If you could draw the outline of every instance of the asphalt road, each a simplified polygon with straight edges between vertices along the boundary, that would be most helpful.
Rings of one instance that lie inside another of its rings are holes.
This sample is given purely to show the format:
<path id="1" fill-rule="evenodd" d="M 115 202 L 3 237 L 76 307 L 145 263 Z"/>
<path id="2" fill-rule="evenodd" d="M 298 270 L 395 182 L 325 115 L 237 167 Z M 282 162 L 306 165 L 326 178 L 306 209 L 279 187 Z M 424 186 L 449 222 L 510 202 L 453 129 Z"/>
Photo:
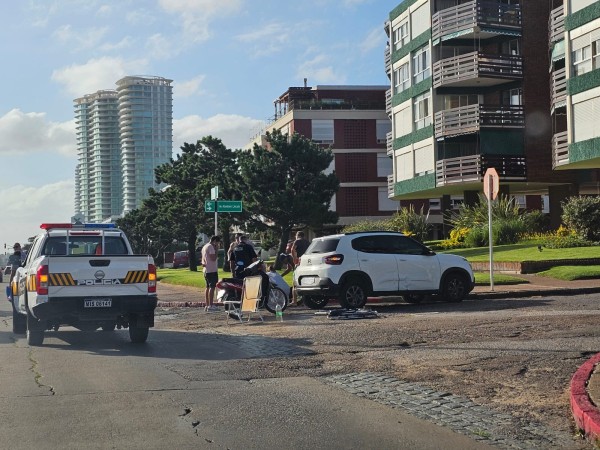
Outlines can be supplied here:
<path id="1" fill-rule="evenodd" d="M 288 339 L 257 334 L 251 329 L 202 329 L 196 326 L 172 327 L 168 312 L 163 310 L 158 329 L 151 330 L 148 342 L 142 345 L 130 344 L 126 330 L 110 332 L 83 332 L 70 328 L 47 333 L 43 347 L 29 347 L 23 336 L 15 336 L 11 331 L 12 317 L 9 303 L 3 299 L 0 303 L 0 399 L 0 448 L 15 449 L 166 449 L 253 449 L 290 448 L 465 449 L 488 448 L 485 444 L 397 408 L 376 402 L 348 390 L 345 383 L 339 388 L 333 381 L 294 372 L 294 376 L 279 376 L 275 369 L 269 377 L 268 367 L 275 361 L 285 359 L 289 363 L 312 354 L 312 350 Z M 258 377 L 252 376 L 256 362 L 263 366 Z M 209 319 L 220 326 L 224 319 L 213 315 Z M 359 379 L 357 386 L 370 386 Z"/>

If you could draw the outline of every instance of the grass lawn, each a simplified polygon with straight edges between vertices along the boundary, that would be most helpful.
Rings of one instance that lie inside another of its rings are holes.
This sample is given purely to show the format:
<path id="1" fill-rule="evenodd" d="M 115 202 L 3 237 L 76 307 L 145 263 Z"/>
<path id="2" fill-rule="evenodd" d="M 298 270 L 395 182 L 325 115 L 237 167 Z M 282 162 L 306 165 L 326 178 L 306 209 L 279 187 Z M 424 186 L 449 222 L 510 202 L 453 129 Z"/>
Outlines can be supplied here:
<path id="1" fill-rule="evenodd" d="M 206 286 L 201 266 L 197 272 L 190 271 L 189 268 L 169 269 L 171 268 L 160 269 L 162 268 L 157 269 L 158 280 L 166 284 L 180 285 L 187 286 L 196 287 L 200 289 L 205 289 Z M 219 269 L 219 279 L 231 277 L 231 272 L 226 272 Z M 292 283 L 292 273 L 289 273 L 283 278 L 291 287 Z"/>
<path id="2" fill-rule="evenodd" d="M 528 283 L 528 281 L 523 279 L 516 276 L 499 273 L 494 273 L 494 285 L 508 285 Z M 489 272 L 474 272 L 476 285 L 490 285 L 490 276 Z"/>
<path id="3" fill-rule="evenodd" d="M 569 281 L 584 279 L 600 279 L 600 265 L 592 265 L 588 266 L 558 266 L 542 272 L 537 273 L 537 275 L 549 277 Z"/>
<path id="4" fill-rule="evenodd" d="M 553 249 L 543 247 L 541 252 L 538 248 L 539 242 L 535 241 L 528 241 L 526 242 L 510 245 L 493 246 L 493 255 L 494 261 L 502 262 L 521 261 L 535 261 L 565 259 L 575 259 L 596 258 L 600 257 L 600 246 Z M 477 247 L 479 248 L 459 249 L 448 250 L 443 252 L 464 256 L 470 262 L 489 261 L 489 247 Z"/>

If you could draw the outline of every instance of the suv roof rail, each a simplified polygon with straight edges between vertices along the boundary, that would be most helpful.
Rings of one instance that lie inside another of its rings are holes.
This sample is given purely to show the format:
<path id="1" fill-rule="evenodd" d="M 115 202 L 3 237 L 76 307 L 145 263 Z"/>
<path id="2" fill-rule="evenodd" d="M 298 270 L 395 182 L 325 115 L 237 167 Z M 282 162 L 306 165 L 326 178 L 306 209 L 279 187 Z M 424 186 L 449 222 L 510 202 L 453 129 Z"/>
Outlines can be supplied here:
<path id="1" fill-rule="evenodd" d="M 345 233 L 341 234 L 348 235 L 359 234 L 378 233 L 386 233 L 402 235 L 404 236 L 405 234 L 401 232 L 384 230 L 371 230 L 367 231 L 357 231 Z"/>

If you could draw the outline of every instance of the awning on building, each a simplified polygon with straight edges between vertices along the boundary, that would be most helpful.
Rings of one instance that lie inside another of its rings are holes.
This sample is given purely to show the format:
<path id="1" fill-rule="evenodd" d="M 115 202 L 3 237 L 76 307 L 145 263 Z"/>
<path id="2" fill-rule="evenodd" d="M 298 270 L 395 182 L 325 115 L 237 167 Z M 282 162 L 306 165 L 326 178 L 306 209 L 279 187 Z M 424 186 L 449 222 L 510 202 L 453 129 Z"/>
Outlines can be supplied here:
<path id="1" fill-rule="evenodd" d="M 555 43 L 553 47 L 551 57 L 553 62 L 560 60 L 565 58 L 565 42 L 566 41 L 562 40 L 560 41 Z"/>

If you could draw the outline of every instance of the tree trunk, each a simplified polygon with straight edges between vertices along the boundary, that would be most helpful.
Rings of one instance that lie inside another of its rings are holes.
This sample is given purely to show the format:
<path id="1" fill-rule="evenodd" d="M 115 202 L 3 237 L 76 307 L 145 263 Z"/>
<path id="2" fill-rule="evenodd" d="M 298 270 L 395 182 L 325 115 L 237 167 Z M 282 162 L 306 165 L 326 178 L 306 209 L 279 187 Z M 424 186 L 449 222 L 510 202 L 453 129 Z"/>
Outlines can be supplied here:
<path id="1" fill-rule="evenodd" d="M 197 271 L 198 262 L 196 256 L 196 245 L 197 233 L 193 233 L 195 234 L 188 236 L 188 243 L 189 265 L 189 270 L 194 272 L 198 272 Z"/>
<path id="2" fill-rule="evenodd" d="M 291 231 L 291 227 L 282 230 L 279 246 L 276 256 L 275 263 L 275 269 L 279 271 L 282 267 L 282 263 L 280 255 L 285 252 Z"/>

